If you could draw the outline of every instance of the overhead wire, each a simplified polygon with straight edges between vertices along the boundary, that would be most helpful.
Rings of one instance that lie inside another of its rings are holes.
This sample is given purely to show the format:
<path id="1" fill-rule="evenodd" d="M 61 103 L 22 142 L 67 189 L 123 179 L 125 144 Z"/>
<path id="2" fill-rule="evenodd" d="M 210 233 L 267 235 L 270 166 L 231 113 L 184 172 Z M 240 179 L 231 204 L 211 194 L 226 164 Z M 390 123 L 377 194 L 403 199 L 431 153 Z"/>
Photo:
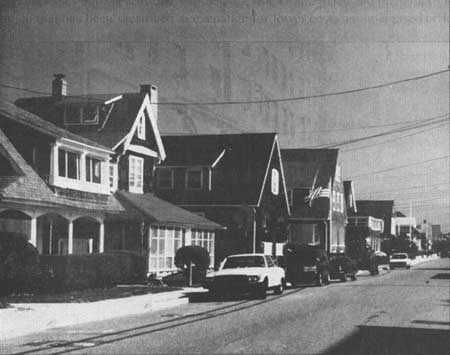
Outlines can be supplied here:
<path id="1" fill-rule="evenodd" d="M 346 90 L 333 92 L 316 94 L 301 96 L 269 99 L 249 100 L 212 101 L 207 102 L 191 101 L 193 102 L 187 101 L 182 102 L 180 101 L 168 101 L 155 103 L 160 106 L 165 105 L 190 106 L 205 105 L 209 106 L 222 105 L 260 104 L 269 103 L 292 102 L 313 99 L 350 94 L 388 87 L 400 84 L 424 79 L 439 75 L 448 72 L 450 68 L 447 68 L 442 70 L 418 76 L 397 80 L 380 84 Z M 26 89 L 0 83 L 1 87 L 25 91 L 27 92 L 45 95 L 50 95 L 50 93 L 41 92 L 36 90 Z M 88 95 L 71 95 L 74 96 L 90 96 Z M 106 93 L 101 95 L 107 95 Z"/>
<path id="2" fill-rule="evenodd" d="M 352 178 L 378 173 L 388 172 L 393 170 L 405 168 L 419 165 L 424 164 L 435 161 L 449 158 L 450 155 L 440 157 L 426 160 L 409 164 L 407 164 L 395 167 L 374 171 L 369 172 L 361 174 L 353 175 Z"/>

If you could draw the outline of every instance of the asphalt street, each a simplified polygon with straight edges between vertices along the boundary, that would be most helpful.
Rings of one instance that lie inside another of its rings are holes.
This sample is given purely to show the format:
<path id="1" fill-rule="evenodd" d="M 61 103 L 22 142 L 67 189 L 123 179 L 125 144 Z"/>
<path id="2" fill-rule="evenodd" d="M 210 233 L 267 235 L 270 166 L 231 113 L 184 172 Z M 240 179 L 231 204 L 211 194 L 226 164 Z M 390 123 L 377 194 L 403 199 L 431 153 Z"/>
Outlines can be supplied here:
<path id="1" fill-rule="evenodd" d="M 249 300 L 243 297 L 229 299 L 209 299 L 205 293 L 189 294 L 190 304 L 143 315 L 119 318 L 107 321 L 51 330 L 9 340 L 1 346 L 1 353 L 30 354 L 150 354 L 197 353 L 210 354 L 247 353 L 262 354 L 266 353 L 317 354 L 450 354 L 450 258 L 426 261 L 407 270 L 394 270 L 384 275 L 359 277 L 357 281 L 335 282 L 325 287 L 302 287 L 287 290 L 280 297 L 269 293 L 267 300 Z"/>

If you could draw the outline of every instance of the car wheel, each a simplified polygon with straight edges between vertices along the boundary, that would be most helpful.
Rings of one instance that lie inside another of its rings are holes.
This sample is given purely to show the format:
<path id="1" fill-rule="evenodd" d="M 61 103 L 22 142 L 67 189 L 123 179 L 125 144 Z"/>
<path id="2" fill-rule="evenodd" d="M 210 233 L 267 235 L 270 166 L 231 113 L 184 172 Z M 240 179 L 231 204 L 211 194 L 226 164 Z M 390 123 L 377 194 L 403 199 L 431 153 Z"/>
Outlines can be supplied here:
<path id="1" fill-rule="evenodd" d="M 345 273 L 341 275 L 340 280 L 342 282 L 346 282 L 347 281 L 346 274 Z"/>
<path id="2" fill-rule="evenodd" d="M 257 298 L 260 299 L 266 299 L 267 295 L 267 289 L 268 283 L 266 278 L 263 283 L 258 287 L 256 293 L 257 291 Z"/>
<path id="3" fill-rule="evenodd" d="M 280 295 L 283 293 L 284 289 L 284 279 L 281 279 L 280 281 L 280 285 L 275 288 L 275 294 Z"/>
<path id="4" fill-rule="evenodd" d="M 324 284 L 323 275 L 321 271 L 317 276 L 317 283 L 316 281 L 317 286 L 323 286 Z"/>
<path id="5" fill-rule="evenodd" d="M 406 268 L 406 269 L 410 269 L 410 265 L 409 264 Z"/>
<path id="6" fill-rule="evenodd" d="M 323 278 L 323 283 L 326 285 L 330 284 L 330 276 L 328 271 L 326 271 Z"/>

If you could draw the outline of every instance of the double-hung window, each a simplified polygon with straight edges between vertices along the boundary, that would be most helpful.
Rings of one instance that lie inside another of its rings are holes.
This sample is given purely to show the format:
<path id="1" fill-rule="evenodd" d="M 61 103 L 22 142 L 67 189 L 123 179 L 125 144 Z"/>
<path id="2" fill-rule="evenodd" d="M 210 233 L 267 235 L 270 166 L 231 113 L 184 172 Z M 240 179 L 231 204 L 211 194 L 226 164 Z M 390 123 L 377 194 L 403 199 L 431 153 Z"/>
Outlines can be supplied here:
<path id="1" fill-rule="evenodd" d="M 129 191 L 136 193 L 143 193 L 143 174 L 144 162 L 143 158 L 134 156 L 129 156 Z"/>
<path id="2" fill-rule="evenodd" d="M 76 153 L 64 150 L 60 148 L 58 152 L 58 176 L 73 179 L 80 180 L 80 155 Z"/>
<path id="3" fill-rule="evenodd" d="M 146 132 L 145 121 L 145 117 L 144 115 L 139 118 L 137 126 L 137 135 L 139 139 L 145 140 L 146 138 Z"/>
<path id="4" fill-rule="evenodd" d="M 186 170 L 186 189 L 191 190 L 197 189 L 201 189 L 203 185 L 203 173 L 201 169 L 202 168 L 192 168 Z"/>
<path id="5" fill-rule="evenodd" d="M 88 156 L 86 156 L 85 161 L 86 181 L 88 182 L 97 183 L 101 183 L 101 160 Z"/>

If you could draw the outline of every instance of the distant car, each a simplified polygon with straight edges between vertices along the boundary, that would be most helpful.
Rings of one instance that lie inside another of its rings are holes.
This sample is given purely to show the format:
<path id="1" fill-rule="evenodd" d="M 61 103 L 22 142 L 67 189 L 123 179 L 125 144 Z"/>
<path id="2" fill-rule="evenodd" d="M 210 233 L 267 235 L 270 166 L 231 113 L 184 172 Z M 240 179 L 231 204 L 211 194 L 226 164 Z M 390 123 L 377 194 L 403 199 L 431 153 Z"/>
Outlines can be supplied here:
<path id="1" fill-rule="evenodd" d="M 208 289 L 211 294 L 215 295 L 230 292 L 249 293 L 257 297 L 262 299 L 266 298 L 266 292 L 270 289 L 274 290 L 276 294 L 282 294 L 285 286 L 285 270 L 277 266 L 271 256 L 262 254 L 240 254 L 228 256 L 222 263 L 218 271 L 207 274 L 205 280 L 203 287 Z"/>
<path id="2" fill-rule="evenodd" d="M 330 280 L 330 263 L 326 251 L 317 246 L 304 244 L 292 243 L 287 243 L 284 247 L 283 253 L 284 253 L 286 265 L 286 279 L 294 288 L 299 284 L 315 284 L 319 286 L 329 284 Z"/>
<path id="3" fill-rule="evenodd" d="M 395 268 L 403 268 L 410 269 L 411 265 L 411 261 L 407 253 L 395 253 L 391 255 L 389 265 L 391 270 Z"/>
<path id="4" fill-rule="evenodd" d="M 389 264 L 389 258 L 387 254 L 381 251 L 375 251 L 375 256 L 377 260 L 379 265 L 388 264 Z"/>
<path id="5" fill-rule="evenodd" d="M 352 281 L 356 281 L 356 275 L 358 271 L 358 265 L 357 261 L 350 258 L 346 256 L 331 256 L 330 259 L 330 279 L 338 279 L 345 282 L 348 276 Z"/>

